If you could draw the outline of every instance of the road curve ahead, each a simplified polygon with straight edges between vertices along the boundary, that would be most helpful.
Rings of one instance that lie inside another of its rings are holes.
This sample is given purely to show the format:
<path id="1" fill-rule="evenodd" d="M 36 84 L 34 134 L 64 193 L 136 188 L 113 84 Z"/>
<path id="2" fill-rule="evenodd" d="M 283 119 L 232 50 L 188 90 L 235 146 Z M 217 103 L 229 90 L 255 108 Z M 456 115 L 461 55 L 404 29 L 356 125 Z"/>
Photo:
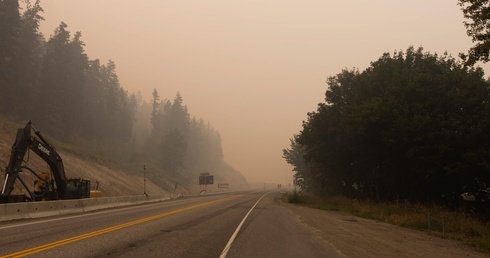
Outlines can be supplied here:
<path id="1" fill-rule="evenodd" d="M 211 195 L 101 211 L 78 215 L 0 223 L 0 257 L 175 257 L 340 257 L 340 255 L 287 209 L 280 205 L 282 194 L 277 192 L 244 192 L 218 195 Z"/>

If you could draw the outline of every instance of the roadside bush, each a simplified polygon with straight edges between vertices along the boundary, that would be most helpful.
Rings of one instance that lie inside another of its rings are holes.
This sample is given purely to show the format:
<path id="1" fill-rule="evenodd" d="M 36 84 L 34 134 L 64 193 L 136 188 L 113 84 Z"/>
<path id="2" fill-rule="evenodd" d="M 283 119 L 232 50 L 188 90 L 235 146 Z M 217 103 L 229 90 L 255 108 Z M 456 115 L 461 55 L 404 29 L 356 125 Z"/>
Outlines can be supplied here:
<path id="1" fill-rule="evenodd" d="M 299 192 L 295 190 L 295 191 L 289 194 L 288 193 L 287 199 L 288 203 L 299 204 L 306 204 L 305 200 L 305 196 L 302 196 Z"/>

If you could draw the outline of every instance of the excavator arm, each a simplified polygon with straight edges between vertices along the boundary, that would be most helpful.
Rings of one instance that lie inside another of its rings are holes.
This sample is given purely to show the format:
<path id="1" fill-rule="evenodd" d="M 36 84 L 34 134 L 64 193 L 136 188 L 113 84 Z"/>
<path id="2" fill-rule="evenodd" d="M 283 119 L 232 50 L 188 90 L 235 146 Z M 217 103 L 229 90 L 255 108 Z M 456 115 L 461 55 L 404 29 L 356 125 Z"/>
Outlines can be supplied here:
<path id="1" fill-rule="evenodd" d="M 15 180 L 20 179 L 19 174 L 23 168 L 22 164 L 28 149 L 30 149 L 46 162 L 50 167 L 54 180 L 55 185 L 51 184 L 52 192 L 57 193 L 56 199 L 64 199 L 66 190 L 66 176 L 62 160 L 60 156 L 56 151 L 52 145 L 48 143 L 41 133 L 32 126 L 31 121 L 28 121 L 27 125 L 23 128 L 18 129 L 16 138 L 11 150 L 11 156 L 6 170 L 4 182 L 0 193 L 0 197 L 6 198 L 11 194 L 14 188 Z M 37 137 L 36 137 L 31 134 L 32 130 Z M 34 173 L 38 178 L 40 177 Z"/>

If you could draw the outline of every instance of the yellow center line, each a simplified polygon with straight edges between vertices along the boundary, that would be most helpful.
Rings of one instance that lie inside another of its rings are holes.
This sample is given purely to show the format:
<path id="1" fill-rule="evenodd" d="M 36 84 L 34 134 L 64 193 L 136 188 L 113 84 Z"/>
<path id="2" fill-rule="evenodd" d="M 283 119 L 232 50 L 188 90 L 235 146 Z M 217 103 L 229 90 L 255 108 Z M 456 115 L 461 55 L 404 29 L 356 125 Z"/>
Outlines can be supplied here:
<path id="1" fill-rule="evenodd" d="M 28 249 L 3 256 L 0 256 L 0 258 L 15 257 L 21 257 L 37 253 L 46 250 L 50 249 L 64 245 L 100 235 L 114 231 L 157 219 L 161 218 L 193 209 L 204 206 L 219 202 L 235 197 L 240 195 L 235 195 L 227 197 L 208 202 L 190 206 L 183 208 L 152 216 L 145 218 L 114 226 L 91 232 L 77 236 L 61 240 L 47 244 Z"/>

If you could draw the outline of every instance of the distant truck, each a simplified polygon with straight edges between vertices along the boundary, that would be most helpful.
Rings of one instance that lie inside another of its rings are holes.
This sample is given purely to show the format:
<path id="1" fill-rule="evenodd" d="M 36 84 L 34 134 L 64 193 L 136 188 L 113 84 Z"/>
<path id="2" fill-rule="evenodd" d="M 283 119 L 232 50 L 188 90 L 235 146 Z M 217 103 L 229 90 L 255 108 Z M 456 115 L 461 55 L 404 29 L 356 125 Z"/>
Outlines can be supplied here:
<path id="1" fill-rule="evenodd" d="M 60 156 L 52 145 L 32 126 L 31 121 L 28 121 L 25 127 L 18 129 L 16 138 L 11 150 L 11 155 L 8 165 L 5 170 L 5 175 L 0 194 L 0 203 L 51 200 L 78 199 L 85 198 L 89 198 L 91 193 L 90 186 L 90 180 L 79 178 L 67 178 L 65 172 L 62 160 Z M 29 150 L 35 153 L 49 165 L 50 173 L 38 173 L 26 165 L 23 165 L 26 154 Z M 20 171 L 29 171 L 35 177 L 31 189 L 26 179 L 21 177 Z M 28 194 L 12 194 L 15 183 L 18 179 L 23 186 Z M 33 131 L 35 135 L 31 135 Z"/>

